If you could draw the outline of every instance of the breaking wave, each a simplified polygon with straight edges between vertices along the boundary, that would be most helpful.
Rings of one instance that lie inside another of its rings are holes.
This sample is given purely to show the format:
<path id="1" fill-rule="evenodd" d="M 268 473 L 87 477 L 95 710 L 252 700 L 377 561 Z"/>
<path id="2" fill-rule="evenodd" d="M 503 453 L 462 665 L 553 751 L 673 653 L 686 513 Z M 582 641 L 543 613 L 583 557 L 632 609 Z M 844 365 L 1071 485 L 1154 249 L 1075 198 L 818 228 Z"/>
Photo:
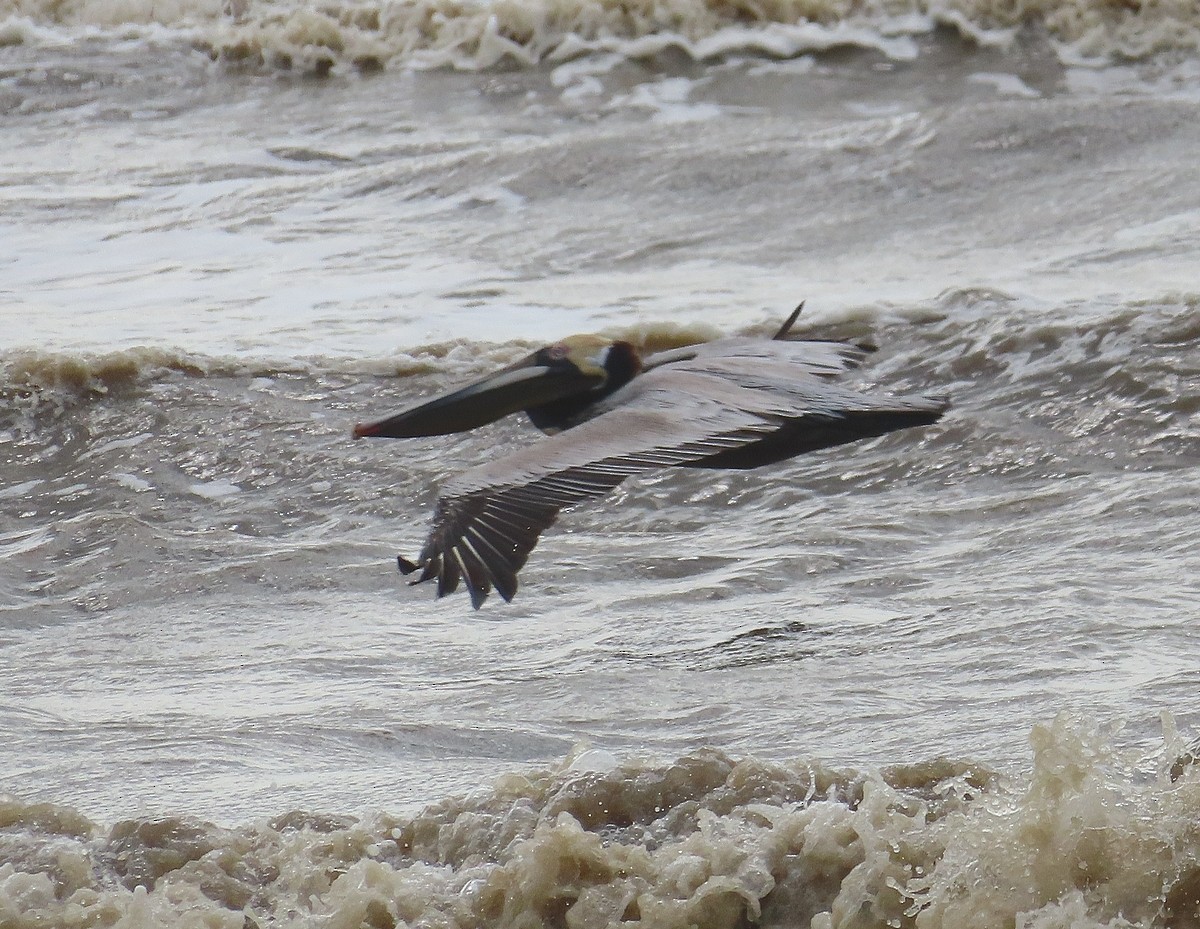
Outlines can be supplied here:
<path id="1" fill-rule="evenodd" d="M 938 927 L 1192 926 L 1200 877 L 1200 785 L 1191 766 L 1168 765 L 1181 743 L 1170 722 L 1157 770 L 1113 747 L 1115 732 L 1067 715 L 1032 731 L 1033 767 L 1024 775 L 1005 776 L 965 761 L 935 760 L 858 773 L 811 762 L 770 763 L 703 750 L 663 766 L 621 762 L 601 750 L 579 750 L 556 769 L 509 774 L 469 796 L 446 799 L 410 817 L 379 813 L 364 818 L 297 811 L 231 829 L 182 815 L 122 821 L 105 828 L 68 806 L 5 799 L 0 807 L 0 921 L 11 927 L 117 924 L 125 926 L 524 926 L 775 926 Z"/>
<path id="2" fill-rule="evenodd" d="M 1157 3 L 1117 3 L 1110 0 L 1035 0 L 1017 4 L 995 0 L 864 0 L 768 0 L 759 3 L 746 0 L 499 0 L 332 0 L 319 4 L 257 0 L 13 0 L 7 20 L 0 20 L 0 44 L 36 43 L 109 32 L 120 37 L 180 35 L 218 60 L 324 73 L 337 66 L 483 69 L 533 66 L 595 54 L 614 54 L 620 59 L 648 60 L 665 52 L 679 52 L 699 62 L 751 54 L 783 59 L 840 47 L 872 48 L 897 59 L 916 55 L 915 38 L 945 27 L 973 42 L 1003 45 L 1028 26 L 1042 30 L 1070 56 L 1141 58 L 1163 51 L 1200 49 L 1200 10 L 1189 0 L 1167 0 Z"/>
<path id="3" fill-rule="evenodd" d="M 1189 384 L 1178 376 L 1179 366 L 1200 341 L 1200 295 L 1171 293 L 1152 300 L 1105 306 L 1032 307 L 1005 292 L 986 289 L 951 289 L 929 304 L 903 307 L 880 304 L 847 308 L 797 332 L 802 337 L 863 341 L 889 348 L 895 362 L 884 362 L 932 380 L 953 381 L 989 374 L 993 384 L 1010 383 L 1036 391 L 1058 379 L 1107 374 L 1132 380 L 1171 377 L 1171 388 L 1161 395 L 1195 396 Z M 181 378 L 250 378 L 292 374 L 306 377 L 389 378 L 419 377 L 436 382 L 486 374 L 540 347 L 527 339 L 495 343 L 456 338 L 419 344 L 389 353 L 362 357 L 264 354 L 213 355 L 173 348 L 148 346 L 99 352 L 22 349 L 0 353 L 0 396 L 9 400 L 36 393 L 99 399 L 122 396 L 154 383 Z M 702 322 L 643 321 L 607 328 L 603 334 L 632 342 L 643 355 L 732 335 L 769 336 L 779 324 L 775 318 L 760 323 L 732 333 Z M 547 338 L 570 334 L 561 327 L 547 330 Z"/>

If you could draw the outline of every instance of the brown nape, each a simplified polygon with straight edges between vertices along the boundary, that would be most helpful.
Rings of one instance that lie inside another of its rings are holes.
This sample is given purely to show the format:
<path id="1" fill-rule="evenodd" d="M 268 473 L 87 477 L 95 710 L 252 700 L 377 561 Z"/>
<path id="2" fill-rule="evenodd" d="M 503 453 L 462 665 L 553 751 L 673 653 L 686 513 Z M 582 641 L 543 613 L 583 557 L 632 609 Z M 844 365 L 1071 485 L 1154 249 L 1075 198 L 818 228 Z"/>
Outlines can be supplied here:
<path id="1" fill-rule="evenodd" d="M 642 371 L 642 360 L 636 348 L 630 343 L 626 341 L 616 341 L 611 345 L 606 359 L 605 368 L 608 376 L 604 388 L 606 396 L 628 383 Z"/>

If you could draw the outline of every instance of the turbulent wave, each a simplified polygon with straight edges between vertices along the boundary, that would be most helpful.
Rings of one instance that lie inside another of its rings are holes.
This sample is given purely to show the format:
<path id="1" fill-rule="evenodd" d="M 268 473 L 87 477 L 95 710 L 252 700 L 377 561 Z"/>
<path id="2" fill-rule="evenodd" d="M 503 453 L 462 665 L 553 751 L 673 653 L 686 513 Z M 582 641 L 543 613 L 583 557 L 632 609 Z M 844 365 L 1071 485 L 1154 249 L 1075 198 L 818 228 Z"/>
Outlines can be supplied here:
<path id="1" fill-rule="evenodd" d="M 0 354 L 0 396 L 12 400 L 37 394 L 96 399 L 125 395 L 154 383 L 179 377 L 206 378 L 244 378 L 292 374 L 312 376 L 331 375 L 360 375 L 366 377 L 405 377 L 426 375 L 469 376 L 507 363 L 537 347 L 521 340 L 504 344 L 485 344 L 461 338 L 427 343 L 385 356 L 355 358 L 343 356 L 266 357 L 259 354 L 218 356 L 175 349 L 146 346 L 102 352 L 79 352 L 24 349 Z M 622 328 L 618 335 L 635 343 L 644 352 L 661 351 L 715 338 L 721 334 L 711 326 L 668 323 L 644 323 Z"/>
<path id="2" fill-rule="evenodd" d="M 1126 384 L 1133 398 L 1142 397 L 1154 379 L 1163 382 L 1153 396 L 1190 403 L 1195 391 L 1177 375 L 1200 340 L 1200 295 L 1168 294 L 1159 299 L 1082 311 L 1078 306 L 1034 307 L 1000 291 L 967 288 L 949 290 L 929 305 L 905 307 L 878 305 L 850 308 L 807 331 L 813 338 L 865 339 L 896 350 L 905 370 L 930 381 L 967 383 L 985 373 L 995 388 L 1007 380 L 1032 395 L 1061 380 L 1087 376 L 1090 383 Z M 476 376 L 508 363 L 537 347 L 533 342 L 484 343 L 462 338 L 418 344 L 390 354 L 363 357 L 315 356 L 214 355 L 150 346 L 101 352 L 67 352 L 26 349 L 0 354 L 0 396 L 12 399 L 35 393 L 88 398 L 122 397 L 154 383 L 179 378 L 253 378 L 289 374 L 305 377 L 419 378 L 439 381 Z M 644 355 L 734 334 L 768 336 L 778 323 L 769 320 L 736 332 L 724 332 L 709 324 L 647 321 L 609 328 L 605 334 L 633 342 Z M 570 333 L 550 330 L 547 339 Z M 1107 382 L 1092 375 L 1108 373 Z"/>
<path id="3" fill-rule="evenodd" d="M 483 370 L 517 354 L 522 349 L 517 345 L 491 346 L 454 341 L 428 344 L 391 356 L 370 358 L 312 357 L 215 356 L 178 350 L 144 347 L 96 353 L 25 350 L 0 355 L 0 395 L 11 402 L 34 397 L 57 397 L 99 401 L 111 397 L 124 397 L 159 382 L 181 378 L 253 378 L 290 374 L 306 376 L 337 374 L 388 377 L 407 377 L 433 373 L 445 369 L 461 371 Z"/>
<path id="4" fill-rule="evenodd" d="M 945 26 L 974 41 L 1001 44 L 1023 27 L 1038 26 L 1076 55 L 1140 58 L 1163 50 L 1200 48 L 1200 13 L 1190 0 L 1116 3 L 1105 0 L 1036 0 L 1016 4 L 992 0 L 770 0 L 761 3 L 738 0 L 413 0 L 406 2 L 337 0 L 315 5 L 289 0 L 74 0 L 62 3 L 39 0 L 8 0 L 8 19 L 0 23 L 0 40 L 11 45 L 105 29 L 121 35 L 148 25 L 182 33 L 217 59 L 323 72 L 345 62 L 369 70 L 385 66 L 480 69 L 535 65 L 601 52 L 642 60 L 673 49 L 699 61 L 748 54 L 785 58 L 837 47 L 870 47 L 899 58 L 915 53 L 907 39 Z"/>
<path id="5" fill-rule="evenodd" d="M 60 390 L 65 393 L 104 395 L 116 393 L 155 378 L 171 374 L 201 375 L 212 370 L 211 360 L 162 349 L 139 348 L 96 354 L 46 352 L 27 350 L 0 356 L 0 389 L 7 395 L 26 393 L 42 390 Z"/>
<path id="6" fill-rule="evenodd" d="M 576 929 L 613 925 L 723 927 L 747 926 L 983 927 L 1191 926 L 1200 882 L 1200 846 L 1193 823 L 1200 810 L 1200 783 L 1189 766 L 1148 773 L 1109 744 L 1111 735 L 1082 720 L 1065 716 L 1032 731 L 1033 766 L 1025 777 L 1004 777 L 972 763 L 938 760 L 865 772 L 838 770 L 813 762 L 767 763 L 704 750 L 665 765 L 623 764 L 597 749 L 578 752 L 555 770 L 512 773 L 470 796 L 446 799 L 409 818 L 383 813 L 364 818 L 296 811 L 236 828 L 220 827 L 182 814 L 99 825 L 67 806 L 0 801 L 0 921 L 13 929 L 46 925 L 203 926 L 567 926 Z"/>
<path id="7" fill-rule="evenodd" d="M 262 459 L 248 472 L 247 437 L 295 434 L 305 463 L 294 479 L 302 486 L 326 480 L 329 472 L 348 467 L 343 484 L 385 486 L 396 479 L 387 471 L 368 475 L 366 461 L 350 465 L 331 450 L 344 448 L 353 422 L 394 410 L 426 394 L 450 388 L 510 363 L 533 349 L 529 342 L 486 343 L 452 340 L 371 357 L 223 357 L 144 347 L 100 354 L 23 351 L 0 357 L 0 435 L 7 435 L 12 482 L 39 488 L 25 493 L 31 506 L 42 496 L 51 513 L 60 494 L 86 483 L 100 494 L 90 505 L 103 511 L 105 500 L 131 496 L 129 486 L 113 486 L 112 474 L 137 474 L 137 491 L 159 481 L 189 500 L 217 474 L 266 480 L 279 466 L 279 447 L 262 448 Z M 1034 312 L 1001 293 L 955 289 L 925 307 L 854 309 L 809 331 L 809 335 L 875 343 L 882 349 L 856 377 L 900 394 L 937 386 L 953 398 L 955 411 L 931 437 L 925 454 L 908 460 L 909 476 L 980 472 L 1045 476 L 1118 466 L 1138 470 L 1187 468 L 1198 452 L 1189 421 L 1200 404 L 1195 354 L 1200 343 L 1200 315 L 1194 295 L 1083 313 L 1073 306 Z M 612 330 L 651 352 L 717 336 L 709 326 L 644 323 Z M 839 456 L 808 462 L 809 480 L 841 486 Z M 251 498 L 270 511 L 301 490 L 283 484 Z M 189 478 L 164 476 L 162 459 L 203 463 Z M 444 452 L 444 442 L 420 446 L 433 468 Z M 98 444 L 88 461 L 95 473 L 83 481 L 78 455 Z M 418 468 L 408 491 L 419 494 L 427 479 Z M 150 435 L 156 440 L 137 450 L 124 445 Z M 514 438 L 527 435 L 522 423 L 509 423 Z M 768 335 L 762 324 L 746 331 Z"/>

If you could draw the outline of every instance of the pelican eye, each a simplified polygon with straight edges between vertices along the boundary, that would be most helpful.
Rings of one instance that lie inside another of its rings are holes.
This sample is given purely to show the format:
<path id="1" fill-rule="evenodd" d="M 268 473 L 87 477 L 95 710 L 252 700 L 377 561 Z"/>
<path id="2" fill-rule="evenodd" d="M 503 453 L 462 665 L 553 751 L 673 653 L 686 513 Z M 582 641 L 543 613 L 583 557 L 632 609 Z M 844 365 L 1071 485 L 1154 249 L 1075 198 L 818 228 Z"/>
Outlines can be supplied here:
<path id="1" fill-rule="evenodd" d="M 558 343 L 548 347 L 547 354 L 551 360 L 561 360 L 567 358 L 570 354 L 570 347 L 562 343 Z"/>

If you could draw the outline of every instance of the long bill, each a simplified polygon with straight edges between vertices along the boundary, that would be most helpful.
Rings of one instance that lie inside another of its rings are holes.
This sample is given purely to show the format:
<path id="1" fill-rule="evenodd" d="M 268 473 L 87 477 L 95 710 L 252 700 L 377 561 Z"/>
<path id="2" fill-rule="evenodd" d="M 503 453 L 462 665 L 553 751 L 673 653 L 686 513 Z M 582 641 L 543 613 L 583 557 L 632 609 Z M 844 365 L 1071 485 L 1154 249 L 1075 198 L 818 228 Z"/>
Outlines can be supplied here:
<path id="1" fill-rule="evenodd" d="M 476 428 L 516 412 L 578 394 L 597 386 L 603 380 L 600 376 L 584 374 L 572 366 L 547 366 L 538 362 L 536 354 L 468 386 L 447 393 L 388 418 L 371 423 L 355 425 L 353 432 L 354 438 L 375 437 L 402 438 L 453 434 Z"/>

